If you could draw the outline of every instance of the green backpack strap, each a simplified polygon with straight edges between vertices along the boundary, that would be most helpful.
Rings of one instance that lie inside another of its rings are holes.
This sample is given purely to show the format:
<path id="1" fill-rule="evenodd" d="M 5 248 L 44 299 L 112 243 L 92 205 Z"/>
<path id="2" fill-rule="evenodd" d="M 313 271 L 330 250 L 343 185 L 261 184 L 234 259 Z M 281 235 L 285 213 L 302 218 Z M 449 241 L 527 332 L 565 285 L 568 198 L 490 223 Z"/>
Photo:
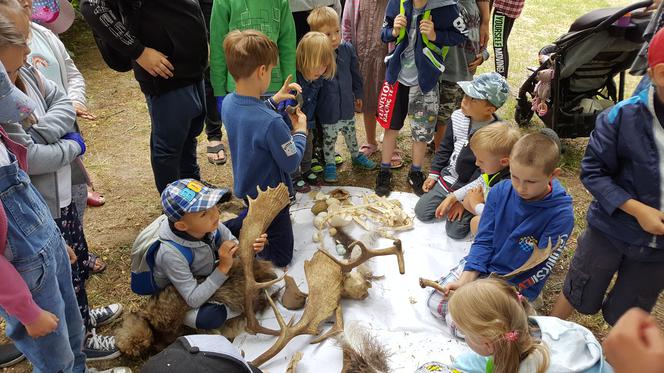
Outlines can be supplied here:
<path id="1" fill-rule="evenodd" d="M 493 373 L 494 367 L 494 360 L 492 355 L 487 361 L 486 368 L 486 373 Z"/>
<path id="2" fill-rule="evenodd" d="M 449 47 L 445 46 L 441 49 L 431 42 L 429 40 L 426 35 L 422 34 L 422 39 L 425 46 L 435 53 L 441 56 L 445 60 L 447 55 L 449 51 Z M 401 28 L 395 44 L 399 44 L 405 37 L 406 33 L 406 28 Z M 405 8 L 404 6 L 405 0 L 400 0 L 400 15 L 405 15 Z M 423 19 L 427 20 L 431 18 L 431 9 L 424 11 Z"/>

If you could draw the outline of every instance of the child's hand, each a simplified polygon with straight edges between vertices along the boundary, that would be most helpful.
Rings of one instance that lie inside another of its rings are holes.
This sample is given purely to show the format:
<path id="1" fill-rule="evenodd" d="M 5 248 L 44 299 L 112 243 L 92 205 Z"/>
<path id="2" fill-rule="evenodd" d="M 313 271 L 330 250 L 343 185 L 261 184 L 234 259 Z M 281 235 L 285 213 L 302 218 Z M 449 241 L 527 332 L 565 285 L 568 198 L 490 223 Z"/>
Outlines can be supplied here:
<path id="1" fill-rule="evenodd" d="M 296 91 L 301 94 L 302 93 L 302 89 L 300 85 L 296 83 L 292 83 L 292 75 L 288 75 L 283 85 L 279 91 L 272 96 L 272 98 L 277 104 L 285 100 L 290 99 L 296 99 L 295 95 L 290 92 L 292 91 Z"/>
<path id="2" fill-rule="evenodd" d="M 664 364 L 664 335 L 658 327 L 655 319 L 649 314 L 639 308 L 632 308 L 623 315 L 611 330 L 603 344 L 607 360 L 612 365 L 616 372 L 635 372 L 652 373 L 659 372 Z"/>
<path id="3" fill-rule="evenodd" d="M 239 248 L 236 242 L 228 240 L 230 241 L 224 241 L 220 246 L 218 250 L 219 257 L 219 261 L 218 268 L 222 273 L 227 274 L 233 264 L 233 257 L 235 253 Z"/>
<path id="4" fill-rule="evenodd" d="M 489 22 L 487 19 L 486 21 L 482 20 L 480 27 L 480 49 L 483 49 L 487 47 L 490 35 L 489 32 Z"/>
<path id="5" fill-rule="evenodd" d="M 469 63 L 468 67 L 468 71 L 474 73 L 479 66 L 484 62 L 484 58 L 482 54 L 482 53 L 476 55 L 476 59 Z"/>
<path id="6" fill-rule="evenodd" d="M 293 129 L 292 133 L 298 132 L 302 132 L 307 133 L 307 117 L 299 107 L 292 114 L 288 113 L 290 119 L 292 124 Z"/>
<path id="7" fill-rule="evenodd" d="M 136 61 L 144 70 L 154 77 L 159 76 L 165 79 L 173 77 L 174 66 L 168 61 L 168 57 L 162 53 L 152 48 L 146 47 Z"/>
<path id="8" fill-rule="evenodd" d="M 261 252 L 264 248 L 268 241 L 267 240 L 267 234 L 263 234 L 256 238 L 256 239 L 253 245 L 254 252 L 257 253 Z"/>
<path id="9" fill-rule="evenodd" d="M 443 218 L 444 216 L 447 212 L 452 206 L 454 204 L 458 201 L 457 200 L 454 194 L 448 194 L 447 196 L 440 204 L 437 208 L 435 212 L 435 217 L 439 219 Z"/>
<path id="10" fill-rule="evenodd" d="M 363 103 L 362 99 L 356 99 L 355 102 L 355 110 L 356 112 L 360 112 L 362 111 Z"/>
<path id="11" fill-rule="evenodd" d="M 456 202 L 449 210 L 447 213 L 447 220 L 451 222 L 456 221 L 456 220 L 460 221 L 462 217 L 465 210 L 463 206 L 460 202 Z"/>
<path id="12" fill-rule="evenodd" d="M 48 311 L 42 310 L 36 321 L 32 323 L 25 326 L 27 332 L 32 338 L 36 338 L 48 335 L 56 329 L 59 321 L 58 317 Z"/>
<path id="13" fill-rule="evenodd" d="M 645 204 L 641 204 L 635 216 L 642 229 L 647 232 L 654 235 L 664 235 L 664 213 Z"/>
<path id="14" fill-rule="evenodd" d="M 72 264 L 76 263 L 77 257 L 73 249 L 68 245 L 66 245 L 66 247 L 70 263 L 70 264 L 74 265 Z"/>
<path id="15" fill-rule="evenodd" d="M 398 37 L 399 34 L 401 29 L 406 27 L 407 25 L 407 20 L 405 16 L 406 15 L 400 14 L 396 16 L 394 20 L 392 33 L 393 37 Z"/>
<path id="16" fill-rule="evenodd" d="M 430 191 L 434 186 L 436 182 L 436 179 L 431 177 L 428 177 L 424 182 L 422 188 L 425 193 Z"/>
<path id="17" fill-rule="evenodd" d="M 436 40 L 436 35 L 433 22 L 429 19 L 425 19 L 420 22 L 420 31 L 422 34 L 427 36 L 428 40 L 432 42 Z"/>
<path id="18" fill-rule="evenodd" d="M 448 297 L 450 296 L 452 292 L 456 290 L 464 284 L 459 280 L 458 280 L 453 282 L 446 284 L 448 285 L 443 286 L 444 291 L 443 292 L 444 295 Z"/>
<path id="19" fill-rule="evenodd" d="M 475 213 L 475 207 L 477 204 L 484 203 L 484 195 L 481 187 L 477 187 L 469 191 L 464 199 L 463 203 L 463 207 L 470 212 Z"/>
<path id="20" fill-rule="evenodd" d="M 81 118 L 93 121 L 97 119 L 97 117 L 88 110 L 86 106 L 81 103 L 76 101 L 72 101 L 76 114 L 77 117 L 81 117 Z"/>

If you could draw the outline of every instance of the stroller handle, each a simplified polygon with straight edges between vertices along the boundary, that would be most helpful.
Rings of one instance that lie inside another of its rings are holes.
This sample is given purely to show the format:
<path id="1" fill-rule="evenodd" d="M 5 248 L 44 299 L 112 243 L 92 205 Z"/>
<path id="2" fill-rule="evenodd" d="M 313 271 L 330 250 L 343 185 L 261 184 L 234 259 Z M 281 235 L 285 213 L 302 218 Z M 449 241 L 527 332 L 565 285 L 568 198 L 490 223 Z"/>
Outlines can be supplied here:
<path id="1" fill-rule="evenodd" d="M 626 14 L 637 9 L 647 7 L 653 4 L 653 0 L 646 0 L 644 1 L 638 2 L 625 7 L 613 15 L 602 22 L 593 29 L 593 33 L 600 30 L 604 29 L 615 22 Z"/>

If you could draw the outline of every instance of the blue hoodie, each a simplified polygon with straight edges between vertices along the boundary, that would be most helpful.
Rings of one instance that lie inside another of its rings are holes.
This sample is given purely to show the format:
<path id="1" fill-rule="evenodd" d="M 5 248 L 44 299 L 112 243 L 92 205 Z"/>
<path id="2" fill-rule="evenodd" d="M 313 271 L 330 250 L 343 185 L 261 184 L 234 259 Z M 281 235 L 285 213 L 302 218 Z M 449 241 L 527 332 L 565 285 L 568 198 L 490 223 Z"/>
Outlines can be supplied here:
<path id="1" fill-rule="evenodd" d="M 467 31 L 456 0 L 428 0 L 424 10 L 431 10 L 431 21 L 433 22 L 436 34 L 436 40 L 431 42 L 438 47 L 459 45 L 467 39 L 464 35 Z M 418 82 L 421 90 L 426 93 L 436 87 L 441 72 L 423 53 L 424 44 L 418 27 L 417 32 L 415 51 L 415 61 L 418 71 Z M 389 60 L 386 71 L 386 79 L 389 84 L 393 84 L 397 81 L 401 67 L 401 56 L 408 45 L 409 39 L 407 35 L 396 47 Z M 390 0 L 386 9 L 381 38 L 384 43 L 396 42 L 397 38 L 392 35 L 394 20 L 400 12 L 400 0 Z M 405 16 L 407 20 L 406 33 L 411 29 L 413 6 L 413 0 L 404 0 Z M 439 62 L 445 64 L 441 56 L 436 55 Z M 419 15 L 418 23 L 422 21 L 423 15 Z"/>
<path id="2" fill-rule="evenodd" d="M 504 180 L 490 190 L 480 222 L 479 230 L 466 259 L 465 271 L 476 271 L 486 275 L 493 273 L 503 275 L 512 272 L 528 260 L 535 244 L 542 248 L 547 246 L 549 239 L 556 245 L 559 239 L 563 241 L 558 249 L 552 253 L 548 260 L 529 271 L 508 281 L 519 287 L 523 295 L 532 301 L 539 295 L 545 282 L 563 250 L 574 225 L 572 199 L 566 192 L 558 180 L 554 179 L 552 183 L 552 192 L 543 199 L 536 201 L 526 201 L 519 197 L 510 180 Z"/>

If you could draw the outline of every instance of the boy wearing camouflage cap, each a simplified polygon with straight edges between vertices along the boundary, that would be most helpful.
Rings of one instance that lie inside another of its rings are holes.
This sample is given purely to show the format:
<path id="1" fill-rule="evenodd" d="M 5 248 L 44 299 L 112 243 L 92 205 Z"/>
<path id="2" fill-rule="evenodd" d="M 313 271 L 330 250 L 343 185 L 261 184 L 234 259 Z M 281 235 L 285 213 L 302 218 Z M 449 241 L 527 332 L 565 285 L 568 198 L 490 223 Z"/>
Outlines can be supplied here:
<path id="1" fill-rule="evenodd" d="M 437 209 L 447 195 L 464 186 L 481 175 L 479 168 L 475 165 L 476 159 L 468 144 L 473 133 L 489 124 L 499 120 L 494 112 L 506 102 L 509 91 L 509 87 L 505 79 L 497 73 L 486 73 L 477 76 L 473 81 L 458 82 L 459 86 L 464 90 L 464 96 L 460 108 L 453 113 L 447 126 L 445 136 L 432 161 L 429 176 L 425 181 L 422 188 L 424 193 L 416 204 L 415 213 L 418 219 L 425 222 L 433 220 Z M 446 229 L 448 236 L 455 239 L 462 239 L 469 233 L 472 214 L 464 209 L 461 204 L 457 203 L 448 210 Z"/>

